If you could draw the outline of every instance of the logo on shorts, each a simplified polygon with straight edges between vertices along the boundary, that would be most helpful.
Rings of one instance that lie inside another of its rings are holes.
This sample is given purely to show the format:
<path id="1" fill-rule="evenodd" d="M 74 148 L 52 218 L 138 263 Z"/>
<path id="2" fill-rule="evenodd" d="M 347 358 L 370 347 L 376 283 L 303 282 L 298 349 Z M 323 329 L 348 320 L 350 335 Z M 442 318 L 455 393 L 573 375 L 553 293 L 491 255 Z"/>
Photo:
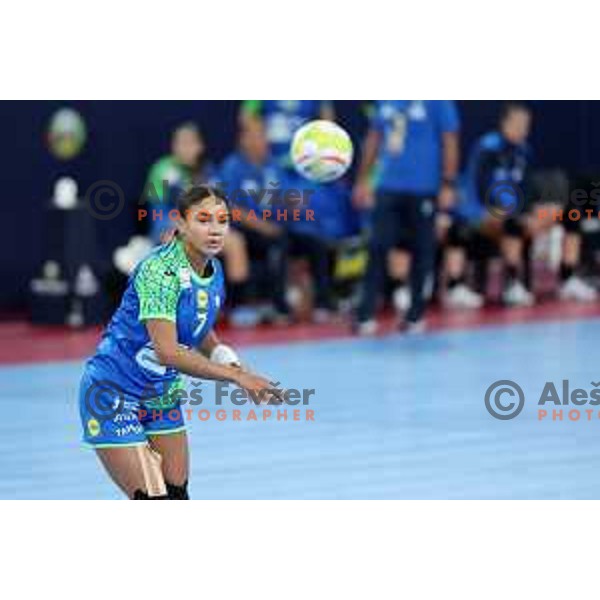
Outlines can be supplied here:
<path id="1" fill-rule="evenodd" d="M 101 431 L 101 427 L 99 421 L 94 418 L 92 418 L 88 420 L 87 425 L 88 432 L 91 437 L 95 437 L 99 435 Z"/>

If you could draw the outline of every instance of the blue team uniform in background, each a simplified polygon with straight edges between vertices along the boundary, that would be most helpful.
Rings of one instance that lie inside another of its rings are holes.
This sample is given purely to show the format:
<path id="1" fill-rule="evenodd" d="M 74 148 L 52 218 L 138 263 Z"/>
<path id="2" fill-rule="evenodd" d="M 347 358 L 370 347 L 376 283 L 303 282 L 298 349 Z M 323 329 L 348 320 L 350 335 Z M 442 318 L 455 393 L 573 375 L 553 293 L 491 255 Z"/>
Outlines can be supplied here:
<path id="1" fill-rule="evenodd" d="M 461 192 L 461 198 L 456 210 L 460 217 L 471 223 L 478 223 L 489 214 L 485 205 L 487 195 L 489 203 L 500 208 L 507 208 L 515 205 L 516 194 L 520 193 L 525 194 L 524 185 L 531 152 L 528 143 L 516 145 L 509 143 L 497 130 L 486 134 L 477 141 L 469 155 L 466 171 L 462 179 Z"/>
<path id="2" fill-rule="evenodd" d="M 320 118 L 322 109 L 326 102 L 318 100 L 264 100 L 262 101 L 249 101 L 252 110 L 262 117 L 265 125 L 267 137 L 273 158 L 281 165 L 287 167 L 291 166 L 289 155 L 290 146 L 295 131 L 304 124 L 312 120 Z"/>
<path id="3" fill-rule="evenodd" d="M 441 156 L 441 144 L 442 134 L 448 132 L 457 132 L 459 128 L 459 119 L 455 103 L 451 101 L 386 100 L 376 102 L 375 109 L 370 126 L 382 135 L 376 170 L 376 189 L 416 195 L 437 195 L 440 187 L 442 171 Z"/>
<path id="4" fill-rule="evenodd" d="M 242 152 L 234 152 L 224 160 L 219 173 L 219 183 L 229 200 L 231 208 L 240 207 L 249 210 L 254 210 L 260 219 L 264 209 L 271 210 L 278 208 L 270 205 L 272 197 L 268 192 L 262 196 L 262 205 L 258 205 L 261 199 L 251 195 L 250 190 L 257 192 L 270 189 L 283 188 L 285 184 L 282 171 L 273 160 L 269 160 L 262 165 L 252 163 Z M 237 225 L 234 220 L 233 225 Z"/>

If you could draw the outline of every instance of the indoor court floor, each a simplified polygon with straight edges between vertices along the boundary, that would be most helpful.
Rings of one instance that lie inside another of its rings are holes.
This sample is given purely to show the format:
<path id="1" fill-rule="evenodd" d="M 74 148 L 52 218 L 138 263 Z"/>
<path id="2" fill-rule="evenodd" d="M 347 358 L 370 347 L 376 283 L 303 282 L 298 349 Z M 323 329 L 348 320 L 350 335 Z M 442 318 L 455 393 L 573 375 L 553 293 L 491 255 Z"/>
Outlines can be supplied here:
<path id="1" fill-rule="evenodd" d="M 190 491 L 194 499 L 551 499 L 551 498 L 600 498 L 600 421 L 598 407 L 580 406 L 580 410 L 595 408 L 593 420 L 569 421 L 565 408 L 563 421 L 538 418 L 538 400 L 546 382 L 553 381 L 560 393 L 563 379 L 569 379 L 571 388 L 591 390 L 593 381 L 600 381 L 600 371 L 595 363 L 596 342 L 600 339 L 600 317 L 453 328 L 407 337 L 396 334 L 373 339 L 344 338 L 252 345 L 242 348 L 246 361 L 257 370 L 277 378 L 289 388 L 316 389 L 308 407 L 289 407 L 287 422 L 273 418 L 262 421 L 262 408 L 256 409 L 257 420 L 246 420 L 251 407 L 241 408 L 242 420 L 231 420 L 233 405 L 223 405 L 227 418 L 218 422 L 210 383 L 203 386 L 204 405 L 195 408 L 189 427 L 192 456 Z M 122 497 L 102 471 L 93 451 L 83 448 L 76 402 L 82 359 L 0 365 L 0 499 L 109 499 Z M 515 380 L 523 389 L 526 399 L 523 411 L 516 418 L 504 421 L 493 418 L 485 409 L 484 393 L 495 380 Z M 202 422 L 196 412 L 202 408 L 210 411 L 212 417 Z M 314 410 L 314 422 L 305 420 L 305 408 Z M 301 420 L 293 421 L 293 408 L 300 410 Z"/>

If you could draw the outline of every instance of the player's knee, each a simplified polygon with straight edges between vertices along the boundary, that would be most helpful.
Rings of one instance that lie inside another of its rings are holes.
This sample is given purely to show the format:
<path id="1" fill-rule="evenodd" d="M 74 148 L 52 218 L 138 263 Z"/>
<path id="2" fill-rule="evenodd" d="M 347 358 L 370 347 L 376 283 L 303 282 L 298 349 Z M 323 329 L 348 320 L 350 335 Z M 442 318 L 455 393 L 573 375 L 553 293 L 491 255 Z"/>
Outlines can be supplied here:
<path id="1" fill-rule="evenodd" d="M 188 487 L 188 481 L 181 485 L 174 485 L 166 482 L 167 494 L 169 500 L 189 500 Z"/>

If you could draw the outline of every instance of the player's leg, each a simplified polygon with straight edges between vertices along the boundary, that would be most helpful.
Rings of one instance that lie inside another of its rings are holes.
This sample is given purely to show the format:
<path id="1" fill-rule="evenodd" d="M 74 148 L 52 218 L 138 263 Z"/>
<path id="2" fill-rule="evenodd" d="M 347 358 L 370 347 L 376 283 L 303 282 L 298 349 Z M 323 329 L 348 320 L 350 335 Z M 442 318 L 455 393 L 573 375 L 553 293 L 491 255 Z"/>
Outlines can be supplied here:
<path id="1" fill-rule="evenodd" d="M 393 247 L 397 238 L 399 225 L 398 220 L 399 205 L 405 200 L 396 194 L 379 192 L 376 197 L 376 202 L 371 219 L 370 235 L 368 246 L 368 261 L 365 275 L 362 282 L 356 317 L 356 328 L 358 333 L 367 335 L 375 333 L 376 327 L 374 319 L 378 300 L 384 285 L 387 263 L 387 256 L 389 249 Z"/>
<path id="2" fill-rule="evenodd" d="M 517 218 L 509 217 L 503 223 L 503 228 L 500 246 L 504 267 L 505 280 L 502 296 L 504 303 L 510 306 L 532 306 L 535 300 L 533 295 L 527 288 L 525 284 L 525 270 L 524 266 L 527 232 L 521 220 Z"/>
<path id="3" fill-rule="evenodd" d="M 391 249 L 388 255 L 388 272 L 392 286 L 392 302 L 398 316 L 403 318 L 410 305 L 410 290 L 408 286 L 408 280 L 410 275 L 411 263 L 411 256 L 405 245 Z"/>
<path id="4" fill-rule="evenodd" d="M 160 458 L 151 452 L 138 414 L 139 401 L 125 393 L 117 383 L 86 369 L 83 375 L 80 386 L 79 405 L 85 443 L 93 448 L 112 479 L 128 497 L 154 497 L 167 496 L 160 468 Z"/>
<path id="5" fill-rule="evenodd" d="M 472 231 L 468 224 L 453 219 L 448 229 L 444 251 L 443 267 L 446 279 L 446 293 L 444 299 L 444 305 L 450 308 L 467 309 L 473 309 L 480 308 L 483 304 L 483 297 L 467 285 L 468 250 L 472 237 Z"/>
<path id="6" fill-rule="evenodd" d="M 150 445 L 154 451 L 158 453 L 162 459 L 161 463 L 162 475 L 164 479 L 169 499 L 176 500 L 187 500 L 189 497 L 187 489 L 189 477 L 189 448 L 187 435 L 185 431 L 182 431 L 167 435 L 149 435 Z"/>
<path id="7" fill-rule="evenodd" d="M 430 295 L 428 288 L 433 285 L 436 249 L 435 214 L 434 198 L 425 197 L 406 197 L 407 207 L 406 214 L 413 232 L 412 247 L 412 259 L 410 283 L 411 289 L 411 305 L 406 316 L 407 325 L 411 328 L 422 320 L 426 307 L 427 299 Z"/>
<path id="8" fill-rule="evenodd" d="M 250 265 L 249 254 L 246 240 L 244 235 L 239 229 L 231 228 L 226 235 L 223 250 L 229 304 L 232 310 L 234 310 L 247 301 L 247 289 L 250 276 Z"/>
<path id="9" fill-rule="evenodd" d="M 143 413 L 140 420 L 152 449 L 161 459 L 161 473 L 165 483 L 169 499 L 188 499 L 187 487 L 189 475 L 189 458 L 188 443 L 182 409 L 178 400 L 168 404 L 157 404 L 152 400 L 147 400 L 145 404 Z M 173 383 L 167 395 L 170 399 L 175 397 L 177 389 L 184 389 L 185 383 L 181 378 Z"/>
<path id="10" fill-rule="evenodd" d="M 564 230 L 564 234 L 560 270 L 560 289 L 559 294 L 562 299 L 583 302 L 592 302 L 598 299 L 598 294 L 594 288 L 582 278 L 578 272 L 581 262 L 583 234 L 581 226 L 581 220 L 565 219 L 562 224 Z"/>
<path id="11" fill-rule="evenodd" d="M 167 491 L 161 469 L 161 457 L 147 445 L 140 445 L 133 447 L 123 447 L 97 448 L 96 453 L 110 477 L 125 494 L 131 499 L 167 499 Z"/>

